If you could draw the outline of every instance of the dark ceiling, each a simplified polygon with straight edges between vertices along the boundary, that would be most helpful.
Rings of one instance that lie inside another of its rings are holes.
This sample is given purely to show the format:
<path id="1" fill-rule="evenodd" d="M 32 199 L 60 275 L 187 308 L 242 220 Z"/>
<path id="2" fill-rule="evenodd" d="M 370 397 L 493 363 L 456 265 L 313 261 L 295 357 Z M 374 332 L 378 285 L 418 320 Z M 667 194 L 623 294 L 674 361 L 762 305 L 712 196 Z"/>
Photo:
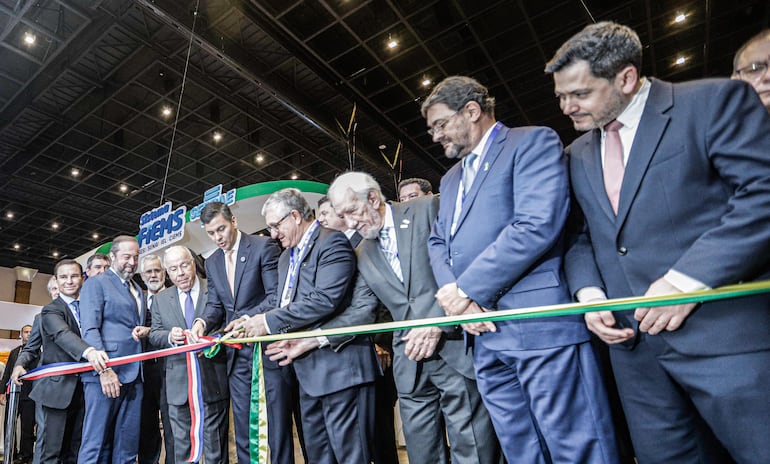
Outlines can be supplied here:
<path id="1" fill-rule="evenodd" d="M 451 74 L 470 74 L 488 86 L 497 100 L 496 116 L 508 125 L 539 124 L 556 128 L 567 144 L 577 135 L 558 109 L 549 77 L 542 75 L 545 62 L 565 39 L 593 20 L 616 20 L 636 29 L 645 45 L 645 73 L 673 81 L 730 74 L 732 55 L 744 40 L 770 24 L 770 1 L 545 0 L 199 0 L 178 0 L 0 0 L 0 266 L 25 265 L 50 273 L 57 259 L 77 256 L 120 233 L 136 233 L 140 214 L 166 201 L 193 207 L 208 187 L 222 183 L 226 189 L 267 181 L 295 178 L 328 182 L 350 166 L 372 173 L 392 195 L 396 178 L 422 176 L 436 184 L 449 164 L 425 132 L 418 105 L 434 83 Z M 347 129 L 355 103 L 355 129 L 345 135 L 338 124 Z M 400 142 L 403 146 L 393 169 L 389 165 Z M 673 21 L 679 12 L 687 15 L 683 23 Z M 34 35 L 34 45 L 24 42 L 28 34 Z M 680 55 L 686 58 L 683 65 L 673 64 Z M 392 49 L 386 45 L 391 38 L 399 43 Z M 164 107 L 173 109 L 168 117 L 161 114 Z"/>

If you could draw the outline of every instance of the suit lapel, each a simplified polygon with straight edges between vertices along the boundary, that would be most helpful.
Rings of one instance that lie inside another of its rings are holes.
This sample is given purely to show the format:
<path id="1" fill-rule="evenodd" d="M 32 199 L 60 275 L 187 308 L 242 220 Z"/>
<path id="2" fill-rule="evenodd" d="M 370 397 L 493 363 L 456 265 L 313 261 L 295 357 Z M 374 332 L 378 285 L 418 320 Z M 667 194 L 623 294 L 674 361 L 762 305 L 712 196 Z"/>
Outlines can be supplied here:
<path id="1" fill-rule="evenodd" d="M 107 270 L 109 278 L 115 288 L 117 294 L 128 303 L 130 303 L 133 312 L 134 320 L 138 320 L 139 325 L 143 322 L 139 315 L 139 308 L 137 308 L 137 300 L 125 287 L 120 277 L 115 272 L 111 270 Z M 130 278 L 128 281 L 129 286 L 133 287 L 133 282 Z M 139 294 L 141 295 L 141 290 L 139 290 Z"/>
<path id="2" fill-rule="evenodd" d="M 378 240 L 374 239 L 370 240 L 362 240 L 362 242 L 359 246 L 364 256 L 369 259 L 374 269 L 385 279 L 389 281 L 391 285 L 397 288 L 404 288 L 404 284 L 401 283 L 392 269 L 382 249 L 381 248 Z M 403 272 L 403 263 L 402 265 L 402 274 Z"/>
<path id="3" fill-rule="evenodd" d="M 173 310 L 173 317 L 176 321 L 175 326 L 186 328 L 187 324 L 184 318 L 184 303 L 179 297 L 179 289 L 172 286 L 173 290 L 169 292 L 170 306 Z"/>
<path id="4" fill-rule="evenodd" d="M 79 335 L 80 335 L 80 329 L 78 323 L 69 306 L 60 296 L 56 301 L 56 302 L 60 307 L 62 309 L 65 321 L 68 325 L 71 330 Z"/>
<path id="5" fill-rule="evenodd" d="M 501 127 L 497 133 L 488 150 L 480 162 L 479 168 L 474 179 L 470 190 L 464 200 L 460 215 L 457 224 L 457 229 L 459 229 L 469 211 L 489 172 L 494 169 L 494 164 L 500 155 L 509 131 L 507 127 Z M 455 197 L 458 193 L 456 188 Z"/>
<path id="6" fill-rule="evenodd" d="M 672 86 L 653 81 L 643 113 L 633 141 L 624 175 L 619 201 L 617 223 L 619 229 L 623 223 L 652 158 L 669 123 L 670 117 L 662 113 L 673 105 Z"/>
<path id="7" fill-rule="evenodd" d="M 311 237 L 308 241 L 301 260 L 297 266 L 296 273 L 296 279 L 292 288 L 290 296 L 290 301 L 294 301 L 299 284 L 301 276 L 302 270 L 304 266 L 312 251 L 313 247 L 319 236 L 321 230 L 321 226 L 319 224 L 312 233 Z"/>
<path id="8" fill-rule="evenodd" d="M 449 214 L 444 223 L 445 230 L 444 231 L 445 237 L 452 237 L 451 231 L 454 214 L 455 206 L 457 203 L 457 195 L 459 191 L 459 187 L 462 169 L 461 168 L 461 163 L 457 163 L 446 173 L 443 184 L 446 188 L 440 192 L 442 204 L 445 200 L 447 205 L 452 205 L 452 207 L 447 209 Z"/>
<path id="9" fill-rule="evenodd" d="M 202 316 L 207 300 L 208 287 L 206 280 L 200 279 L 199 282 L 199 292 L 195 307 L 195 318 L 198 318 Z"/>
<path id="10" fill-rule="evenodd" d="M 252 250 L 251 242 L 242 231 L 241 239 L 235 260 L 235 270 L 233 290 L 233 298 L 235 301 L 235 296 L 238 295 L 241 281 L 245 270 L 246 264 L 249 260 Z"/>

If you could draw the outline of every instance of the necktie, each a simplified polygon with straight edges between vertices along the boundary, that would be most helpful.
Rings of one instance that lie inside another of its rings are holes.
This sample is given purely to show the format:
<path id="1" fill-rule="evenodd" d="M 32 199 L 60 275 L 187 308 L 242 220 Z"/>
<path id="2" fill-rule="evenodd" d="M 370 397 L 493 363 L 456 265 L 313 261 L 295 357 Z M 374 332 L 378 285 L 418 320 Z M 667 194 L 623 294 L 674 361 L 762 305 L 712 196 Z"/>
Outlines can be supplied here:
<path id="1" fill-rule="evenodd" d="M 79 301 L 77 300 L 73 300 L 72 305 L 75 310 L 76 316 L 79 322 L 80 318 L 80 312 Z"/>
<path id="2" fill-rule="evenodd" d="M 187 297 L 185 303 L 184 311 L 184 315 L 188 330 L 191 329 L 194 320 L 195 310 L 193 301 L 191 291 L 187 291 L 183 293 L 185 293 Z"/>
<path id="3" fill-rule="evenodd" d="M 403 276 L 400 265 L 395 237 L 391 237 L 391 227 L 382 227 L 379 234 L 379 238 L 380 246 L 386 257 L 392 269 L 400 281 L 403 282 Z"/>
<path id="4" fill-rule="evenodd" d="M 128 293 L 131 299 L 134 303 L 136 309 L 138 313 L 139 309 L 139 308 L 137 304 L 136 298 L 132 291 L 131 292 L 131 287 L 128 280 L 124 282 L 124 286 Z"/>
<path id="5" fill-rule="evenodd" d="M 154 295 L 149 295 L 148 307 L 148 311 L 151 308 L 154 302 Z"/>
<path id="6" fill-rule="evenodd" d="M 621 187 L 624 175 L 623 152 L 622 143 L 618 131 L 623 125 L 623 124 L 615 120 L 605 126 L 605 149 L 604 172 L 604 183 L 607 194 L 614 212 L 617 215 Z"/>
<path id="7" fill-rule="evenodd" d="M 234 258 L 235 250 L 230 250 L 226 251 L 226 270 L 227 278 L 232 295 L 234 296 L 234 290 L 235 268 L 235 263 Z"/>
<path id="8" fill-rule="evenodd" d="M 470 153 L 463 158 L 462 164 L 463 168 L 462 171 L 463 193 L 463 198 L 467 195 L 471 188 L 474 178 L 475 180 L 476 170 L 474 167 L 474 163 L 478 155 L 474 153 Z"/>

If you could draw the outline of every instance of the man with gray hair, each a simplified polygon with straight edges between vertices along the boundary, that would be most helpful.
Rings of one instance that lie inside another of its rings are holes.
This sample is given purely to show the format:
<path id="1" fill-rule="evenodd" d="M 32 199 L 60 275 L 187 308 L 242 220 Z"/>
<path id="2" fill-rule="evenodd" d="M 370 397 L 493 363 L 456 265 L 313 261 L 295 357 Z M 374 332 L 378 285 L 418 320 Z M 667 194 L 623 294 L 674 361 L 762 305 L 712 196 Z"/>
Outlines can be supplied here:
<path id="1" fill-rule="evenodd" d="M 474 376 L 472 360 L 466 351 L 461 332 L 454 328 L 427 327 L 396 332 L 393 337 L 394 373 L 410 463 L 447 463 L 450 453 L 453 464 L 498 462 L 500 453 L 489 416 L 481 401 Z M 386 202 L 379 185 L 370 175 L 360 172 L 349 172 L 338 177 L 329 188 L 329 196 L 336 211 L 342 214 L 348 227 L 357 230 L 365 238 L 357 249 L 358 267 L 362 277 L 390 312 L 394 320 L 407 320 L 442 316 L 443 312 L 433 297 L 438 289 L 430 265 L 427 242 L 439 205 L 438 197 L 417 198 L 407 203 L 390 205 Z M 446 441 L 447 434 L 451 445 L 449 450 Z"/>
<path id="2" fill-rule="evenodd" d="M 310 207 L 298 189 L 283 189 L 272 194 L 264 204 L 262 211 L 272 237 L 280 241 L 284 249 L 278 264 L 278 290 L 273 300 L 275 309 L 253 316 L 243 324 L 247 337 L 315 329 L 336 319 L 351 308 L 356 289 L 356 259 L 348 239 L 343 233 L 322 227 L 314 218 Z M 368 463 L 372 459 L 370 446 L 374 432 L 374 379 L 378 372 L 370 337 L 360 336 L 337 348 L 332 348 L 327 340 L 320 340 L 320 347 L 293 361 L 300 389 L 301 420 L 309 462 Z M 373 317 L 377 299 L 370 293 L 356 293 L 355 302 Z"/>
<path id="3" fill-rule="evenodd" d="M 440 143 L 448 159 L 460 159 L 441 180 L 441 206 L 428 243 L 432 267 L 438 284 L 437 301 L 448 315 L 481 313 L 494 310 L 558 304 L 570 301 L 568 288 L 562 272 L 563 228 L 570 208 L 566 161 L 558 135 L 547 127 L 508 128 L 494 118 L 494 99 L 483 85 L 470 77 L 452 76 L 438 84 L 424 102 L 421 110 L 434 141 Z M 474 364 L 478 385 L 508 462 L 616 462 L 616 444 L 604 387 L 586 327 L 579 315 L 508 321 L 466 324 L 465 329 L 472 336 Z"/>
<path id="4" fill-rule="evenodd" d="M 106 271 L 110 266 L 110 259 L 108 255 L 100 253 L 95 253 L 87 258 L 86 270 L 85 270 L 87 277 L 92 277 L 96 275 L 100 274 Z"/>
<path id="5" fill-rule="evenodd" d="M 564 265 L 571 291 L 579 301 L 674 294 L 769 278 L 767 260 L 770 248 L 770 169 L 767 159 L 770 145 L 770 117 L 749 85 L 738 80 L 714 79 L 674 84 L 641 76 L 642 44 L 634 30 L 613 22 L 602 22 L 585 27 L 562 45 L 545 68 L 553 75 L 555 92 L 563 113 L 572 119 L 575 129 L 587 132 L 570 145 L 570 178 L 575 200 Z M 610 346 L 610 359 L 639 463 L 754 462 L 770 455 L 770 397 L 767 393 L 770 382 L 770 295 L 758 296 L 699 304 L 690 303 L 618 312 L 600 311 L 584 315 L 589 329 Z"/>
<path id="6" fill-rule="evenodd" d="M 756 91 L 766 109 L 770 112 L 770 72 L 768 72 L 768 64 L 770 61 L 770 29 L 765 29 L 751 38 L 736 52 L 733 63 L 733 79 L 740 79 L 745 81 L 752 85 Z"/>

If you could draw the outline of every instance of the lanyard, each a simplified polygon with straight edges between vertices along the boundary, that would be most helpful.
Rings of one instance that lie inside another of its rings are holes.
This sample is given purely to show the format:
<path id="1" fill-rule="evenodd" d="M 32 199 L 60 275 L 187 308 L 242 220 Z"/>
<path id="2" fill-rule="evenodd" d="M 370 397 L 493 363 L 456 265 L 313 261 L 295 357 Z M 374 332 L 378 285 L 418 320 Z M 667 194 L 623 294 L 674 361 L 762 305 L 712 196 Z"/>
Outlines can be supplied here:
<path id="1" fill-rule="evenodd" d="M 298 244 L 290 249 L 290 259 L 286 284 L 281 301 L 281 307 L 289 303 L 298 276 L 299 264 L 303 261 L 308 250 L 308 245 L 310 240 L 319 224 L 316 220 L 310 226 Z"/>

